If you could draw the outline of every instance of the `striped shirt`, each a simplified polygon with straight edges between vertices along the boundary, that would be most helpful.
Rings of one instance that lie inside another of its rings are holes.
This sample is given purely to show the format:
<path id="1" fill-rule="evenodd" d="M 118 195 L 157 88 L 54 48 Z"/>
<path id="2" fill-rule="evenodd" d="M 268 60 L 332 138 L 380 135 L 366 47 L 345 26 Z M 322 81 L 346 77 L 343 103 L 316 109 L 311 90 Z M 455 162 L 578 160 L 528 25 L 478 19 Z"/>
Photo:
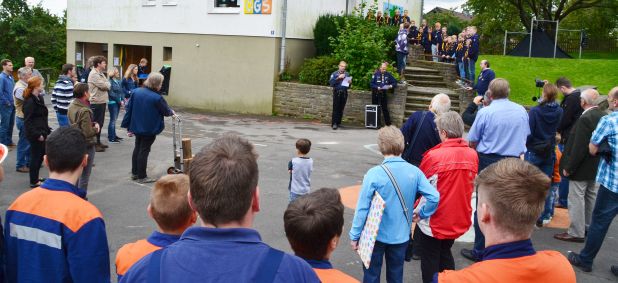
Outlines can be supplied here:
<path id="1" fill-rule="evenodd" d="M 54 87 L 52 94 L 51 101 L 54 108 L 59 114 L 67 115 L 68 108 L 73 98 L 73 89 L 74 87 L 73 82 L 70 77 L 64 75 L 60 75 Z"/>
<path id="2" fill-rule="evenodd" d="M 617 178 L 618 164 L 618 111 L 614 111 L 613 113 L 602 118 L 599 122 L 591 137 L 591 143 L 598 146 L 603 142 L 607 140 L 612 151 L 612 155 L 611 162 L 607 162 L 605 158 L 600 159 L 596 181 L 614 193 L 618 193 L 618 182 Z"/>

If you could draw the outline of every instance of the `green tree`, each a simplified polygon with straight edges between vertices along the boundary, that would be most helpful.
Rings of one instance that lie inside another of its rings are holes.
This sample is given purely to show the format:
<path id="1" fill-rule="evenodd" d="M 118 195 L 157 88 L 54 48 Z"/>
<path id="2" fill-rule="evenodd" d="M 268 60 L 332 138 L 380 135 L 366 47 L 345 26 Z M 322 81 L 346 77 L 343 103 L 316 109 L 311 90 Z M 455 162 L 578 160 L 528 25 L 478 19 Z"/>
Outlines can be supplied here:
<path id="1" fill-rule="evenodd" d="M 463 20 L 458 17 L 451 11 L 443 11 L 445 12 L 427 14 L 423 17 L 430 23 L 434 23 L 439 22 L 443 25 L 441 26 L 446 26 L 448 34 L 452 35 L 453 34 L 459 34 L 463 29 L 465 27 L 469 25 L 469 22 Z"/>
<path id="2" fill-rule="evenodd" d="M 0 29 L 3 31 L 3 35 L 0 39 L 0 55 L 4 58 L 8 58 L 14 61 L 14 64 L 17 68 L 23 66 L 23 59 L 29 55 L 35 57 L 39 68 L 48 67 L 59 69 L 62 64 L 65 63 L 66 53 L 66 13 L 62 18 L 54 15 L 40 5 L 29 7 L 24 0 L 4 0 L 0 6 Z"/>

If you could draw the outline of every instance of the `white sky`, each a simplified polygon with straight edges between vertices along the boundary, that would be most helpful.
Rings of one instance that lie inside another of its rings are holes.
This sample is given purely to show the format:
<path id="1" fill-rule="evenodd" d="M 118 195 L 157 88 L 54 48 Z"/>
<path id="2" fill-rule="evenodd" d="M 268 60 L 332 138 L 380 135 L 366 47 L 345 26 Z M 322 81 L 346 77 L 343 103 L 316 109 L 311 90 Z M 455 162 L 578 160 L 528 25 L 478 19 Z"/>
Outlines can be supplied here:
<path id="1" fill-rule="evenodd" d="M 429 11 L 436 7 L 440 7 L 449 9 L 455 7 L 456 7 L 458 11 L 461 11 L 460 6 L 466 2 L 466 0 L 426 0 L 424 4 L 424 8 L 425 12 Z M 43 7 L 47 8 L 53 13 L 58 15 L 62 15 L 62 13 L 66 8 L 67 0 L 28 0 L 29 5 L 35 5 L 42 2 Z M 123 1 L 121 0 L 110 0 L 113 1 Z"/>

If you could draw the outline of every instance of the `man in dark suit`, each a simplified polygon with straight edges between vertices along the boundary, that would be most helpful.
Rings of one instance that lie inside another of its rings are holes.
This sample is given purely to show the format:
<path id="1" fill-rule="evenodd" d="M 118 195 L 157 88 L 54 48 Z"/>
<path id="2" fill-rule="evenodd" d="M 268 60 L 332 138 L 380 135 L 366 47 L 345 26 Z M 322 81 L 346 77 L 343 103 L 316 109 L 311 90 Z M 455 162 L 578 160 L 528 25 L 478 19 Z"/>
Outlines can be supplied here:
<path id="1" fill-rule="evenodd" d="M 597 171 L 599 163 L 599 156 L 592 156 L 589 151 L 588 145 L 591 139 L 592 134 L 601 118 L 607 114 L 604 111 L 600 110 L 595 103 L 600 94 L 594 89 L 588 89 L 581 94 L 581 105 L 584 110 L 581 116 L 575 123 L 568 139 L 560 164 L 560 168 L 564 176 L 569 177 L 569 196 L 568 200 L 569 206 L 569 215 L 571 222 L 569 229 L 566 232 L 554 235 L 557 240 L 584 243 L 586 228 L 590 223 L 598 189 L 599 188 L 595 181 Z"/>

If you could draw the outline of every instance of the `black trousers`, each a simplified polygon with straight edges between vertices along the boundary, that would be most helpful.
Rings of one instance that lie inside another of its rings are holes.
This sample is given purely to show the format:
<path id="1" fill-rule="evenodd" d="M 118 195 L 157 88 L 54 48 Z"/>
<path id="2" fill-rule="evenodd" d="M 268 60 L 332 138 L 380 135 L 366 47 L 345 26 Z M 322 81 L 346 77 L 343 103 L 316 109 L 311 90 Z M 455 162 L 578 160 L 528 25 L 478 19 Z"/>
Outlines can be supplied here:
<path id="1" fill-rule="evenodd" d="M 332 116 L 331 125 L 340 125 L 341 123 L 342 118 L 348 95 L 347 90 L 348 89 L 341 89 L 339 90 L 333 90 L 333 109 Z"/>
<path id="2" fill-rule="evenodd" d="M 453 256 L 451 252 L 451 247 L 453 246 L 454 240 L 453 239 L 447 240 L 441 240 L 426 235 L 419 231 L 420 244 L 421 268 L 423 282 L 428 283 L 432 282 L 435 273 L 447 270 L 455 270 L 455 264 Z"/>
<path id="3" fill-rule="evenodd" d="M 157 136 L 151 136 L 135 135 L 135 145 L 132 156 L 132 175 L 136 175 L 138 179 L 142 179 L 147 177 L 147 163 L 149 154 L 151 147 L 155 140 Z"/>
<path id="4" fill-rule="evenodd" d="M 100 129 L 103 129 L 104 122 L 106 109 L 107 103 L 102 103 L 104 104 L 91 104 L 90 108 L 93 112 L 93 118 L 94 122 L 98 123 L 100 127 Z M 101 132 L 100 130 L 98 134 L 97 132 L 97 144 L 101 144 L 100 138 Z"/>
<path id="5" fill-rule="evenodd" d="M 372 104 L 375 105 L 380 105 L 379 110 L 377 114 L 378 116 L 378 125 L 382 126 L 382 121 L 381 117 L 383 114 L 384 118 L 384 123 L 386 126 L 390 126 L 391 124 L 390 114 L 389 114 L 387 98 L 387 92 L 384 90 L 374 90 L 372 93 Z"/>
<path id="6" fill-rule="evenodd" d="M 45 142 L 36 140 L 30 140 L 30 167 L 29 174 L 30 184 L 36 184 L 39 179 L 39 174 L 40 168 L 42 164 L 45 153 Z"/>

